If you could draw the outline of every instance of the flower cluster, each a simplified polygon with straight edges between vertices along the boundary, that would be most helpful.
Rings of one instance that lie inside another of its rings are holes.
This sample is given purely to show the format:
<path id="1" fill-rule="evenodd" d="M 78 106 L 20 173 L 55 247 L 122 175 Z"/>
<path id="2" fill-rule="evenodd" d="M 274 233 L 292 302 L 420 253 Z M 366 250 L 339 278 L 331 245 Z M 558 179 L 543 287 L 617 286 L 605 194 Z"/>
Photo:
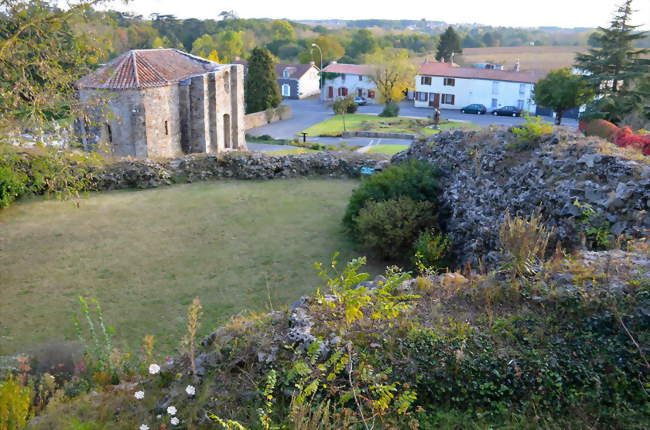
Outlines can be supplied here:
<path id="1" fill-rule="evenodd" d="M 167 407 L 166 411 L 169 416 L 171 416 L 170 420 L 170 424 L 174 426 L 180 424 L 180 420 L 177 416 L 178 410 L 173 404 Z M 161 369 L 159 365 L 154 363 L 150 365 L 148 370 L 150 375 L 154 375 L 160 373 Z M 188 396 L 192 397 L 196 395 L 196 388 L 191 385 L 186 385 L 185 391 Z M 134 397 L 139 400 L 144 400 L 145 392 L 141 390 L 134 393 Z M 146 424 L 141 424 L 138 430 L 149 430 L 149 426 Z M 162 417 L 158 414 L 157 418 L 159 419 Z"/>

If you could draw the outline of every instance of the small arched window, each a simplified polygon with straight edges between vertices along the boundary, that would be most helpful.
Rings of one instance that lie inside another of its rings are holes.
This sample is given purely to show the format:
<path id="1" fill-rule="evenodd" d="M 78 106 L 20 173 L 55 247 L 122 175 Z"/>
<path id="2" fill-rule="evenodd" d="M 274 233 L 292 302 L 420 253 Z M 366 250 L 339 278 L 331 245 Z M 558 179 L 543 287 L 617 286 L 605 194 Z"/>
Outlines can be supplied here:
<path id="1" fill-rule="evenodd" d="M 291 90 L 290 85 L 286 84 L 283 84 L 282 87 L 282 96 L 285 97 L 289 97 L 291 94 Z"/>

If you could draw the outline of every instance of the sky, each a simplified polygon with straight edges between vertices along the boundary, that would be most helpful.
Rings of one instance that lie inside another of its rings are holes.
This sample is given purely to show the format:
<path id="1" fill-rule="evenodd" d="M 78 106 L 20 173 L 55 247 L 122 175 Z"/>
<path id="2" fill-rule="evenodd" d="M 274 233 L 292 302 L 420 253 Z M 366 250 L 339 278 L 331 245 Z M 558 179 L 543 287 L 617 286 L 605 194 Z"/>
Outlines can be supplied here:
<path id="1" fill-rule="evenodd" d="M 284 18 L 293 20 L 308 19 L 423 19 L 452 23 L 475 23 L 497 26 L 528 27 L 548 26 L 567 27 L 588 27 L 607 26 L 617 5 L 623 0 L 450 0 L 329 0 L 323 1 L 307 0 L 131 0 L 126 6 L 120 3 L 113 4 L 112 8 L 135 12 L 146 17 L 153 12 L 175 15 L 180 18 L 217 18 L 220 11 L 233 9 L 241 18 Z M 650 31 L 650 0 L 635 0 L 633 6 L 637 10 L 634 21 Z"/>

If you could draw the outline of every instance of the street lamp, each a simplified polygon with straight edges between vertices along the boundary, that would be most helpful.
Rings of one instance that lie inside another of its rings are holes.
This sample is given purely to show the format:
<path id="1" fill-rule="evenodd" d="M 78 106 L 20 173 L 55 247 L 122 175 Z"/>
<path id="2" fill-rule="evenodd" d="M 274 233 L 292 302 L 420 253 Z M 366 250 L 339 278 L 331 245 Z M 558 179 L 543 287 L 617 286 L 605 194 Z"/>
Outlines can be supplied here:
<path id="1" fill-rule="evenodd" d="M 320 55 L 320 64 L 319 79 L 320 83 L 321 101 L 323 98 L 322 94 L 323 90 L 323 82 L 322 78 L 323 68 L 323 56 L 322 51 L 319 45 L 315 43 L 312 43 L 311 46 L 313 47 L 317 47 L 319 51 Z"/>

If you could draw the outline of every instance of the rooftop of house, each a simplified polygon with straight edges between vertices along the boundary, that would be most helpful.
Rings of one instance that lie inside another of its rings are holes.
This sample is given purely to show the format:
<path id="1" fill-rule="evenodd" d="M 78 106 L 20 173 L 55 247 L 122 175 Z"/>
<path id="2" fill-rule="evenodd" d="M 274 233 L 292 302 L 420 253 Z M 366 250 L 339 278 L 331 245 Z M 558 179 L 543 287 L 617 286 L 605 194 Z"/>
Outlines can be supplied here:
<path id="1" fill-rule="evenodd" d="M 527 83 L 535 83 L 545 76 L 545 72 L 534 72 L 507 70 L 488 69 L 460 67 L 448 63 L 436 62 L 426 62 L 421 64 L 418 71 L 418 75 L 423 75 L 455 78 L 478 79 Z"/>
<path id="2" fill-rule="evenodd" d="M 303 76 L 312 68 L 318 69 L 313 62 L 306 64 L 299 64 L 277 63 L 275 67 L 277 78 L 284 78 L 284 71 L 288 70 L 289 74 L 288 79 L 299 79 Z M 231 62 L 234 64 L 240 64 L 247 68 L 248 66 L 248 62 L 238 57 L 235 57 L 235 60 Z"/>
<path id="3" fill-rule="evenodd" d="M 87 75 L 76 82 L 77 89 L 137 89 L 164 86 L 184 80 L 190 77 L 220 69 L 220 64 L 192 55 L 176 49 L 139 49 L 126 52 L 95 71 Z"/>
<path id="4" fill-rule="evenodd" d="M 344 64 L 333 62 L 323 69 L 324 72 L 333 73 L 347 74 L 362 75 L 371 75 L 374 71 L 374 67 L 370 65 Z"/>

